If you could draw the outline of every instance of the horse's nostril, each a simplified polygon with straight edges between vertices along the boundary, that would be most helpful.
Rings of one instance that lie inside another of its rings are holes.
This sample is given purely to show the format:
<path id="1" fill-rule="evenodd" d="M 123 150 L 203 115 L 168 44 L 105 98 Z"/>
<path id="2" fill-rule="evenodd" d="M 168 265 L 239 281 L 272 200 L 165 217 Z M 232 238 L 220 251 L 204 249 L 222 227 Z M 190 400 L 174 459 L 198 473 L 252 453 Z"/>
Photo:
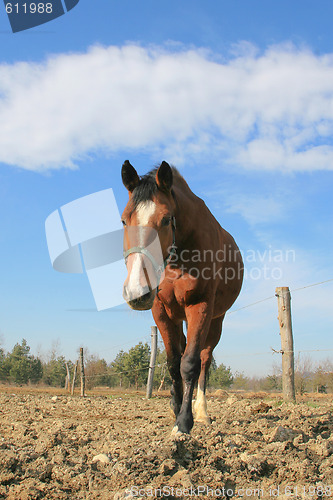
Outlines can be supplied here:
<path id="1" fill-rule="evenodd" d="M 129 296 L 127 286 L 124 286 L 123 289 L 123 297 L 125 300 L 126 302 L 129 298 Z"/>
<path id="2" fill-rule="evenodd" d="M 137 298 L 132 298 L 129 300 L 127 302 L 130 307 L 135 310 L 147 310 L 151 309 L 154 301 L 155 295 L 151 293 L 149 293 Z"/>

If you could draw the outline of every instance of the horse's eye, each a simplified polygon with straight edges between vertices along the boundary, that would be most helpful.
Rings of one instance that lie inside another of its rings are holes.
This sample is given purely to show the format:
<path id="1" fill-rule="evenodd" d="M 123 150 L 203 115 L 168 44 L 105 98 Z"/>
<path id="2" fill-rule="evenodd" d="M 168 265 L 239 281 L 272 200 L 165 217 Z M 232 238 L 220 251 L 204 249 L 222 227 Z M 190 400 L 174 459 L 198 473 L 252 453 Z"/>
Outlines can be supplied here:
<path id="1" fill-rule="evenodd" d="M 161 225 L 163 226 L 167 226 L 169 225 L 171 221 L 171 217 L 167 216 L 168 217 L 164 217 L 162 220 L 162 221 Z"/>
<path id="2" fill-rule="evenodd" d="M 126 225 L 126 221 L 122 219 L 121 221 L 123 226 L 125 227 Z"/>

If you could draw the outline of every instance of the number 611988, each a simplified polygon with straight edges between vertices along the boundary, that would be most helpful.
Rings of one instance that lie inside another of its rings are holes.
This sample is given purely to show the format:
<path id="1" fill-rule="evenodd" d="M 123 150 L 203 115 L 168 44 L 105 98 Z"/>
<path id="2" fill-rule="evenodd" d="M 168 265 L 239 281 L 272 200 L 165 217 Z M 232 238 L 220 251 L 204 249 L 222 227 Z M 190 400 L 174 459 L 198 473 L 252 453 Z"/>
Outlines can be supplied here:
<path id="1" fill-rule="evenodd" d="M 19 3 L 11 3 L 7 2 L 6 5 L 6 10 L 7 14 L 44 14 L 44 13 L 48 14 L 52 14 L 52 3 L 24 3 L 20 5 Z"/>

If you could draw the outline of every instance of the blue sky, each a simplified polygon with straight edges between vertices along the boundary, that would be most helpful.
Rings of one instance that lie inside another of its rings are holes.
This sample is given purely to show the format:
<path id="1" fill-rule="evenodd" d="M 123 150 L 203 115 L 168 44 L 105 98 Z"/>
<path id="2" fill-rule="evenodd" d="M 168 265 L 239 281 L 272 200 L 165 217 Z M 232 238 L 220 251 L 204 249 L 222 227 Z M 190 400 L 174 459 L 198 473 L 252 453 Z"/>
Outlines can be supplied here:
<path id="1" fill-rule="evenodd" d="M 12 35 L 4 7 L 0 11 L 0 253 L 0 330 L 5 350 L 25 337 L 34 352 L 46 353 L 57 340 L 64 355 L 74 360 L 81 344 L 110 362 L 121 347 L 125 349 L 150 336 L 151 313 L 135 313 L 123 306 L 103 312 L 94 311 L 94 301 L 86 276 L 56 273 L 50 264 L 44 230 L 46 216 L 61 206 L 80 197 L 111 187 L 121 211 L 128 197 L 120 181 L 120 167 L 128 158 L 141 175 L 163 159 L 177 166 L 195 193 L 202 197 L 223 226 L 232 233 L 244 254 L 247 274 L 242 293 L 225 321 L 223 337 L 215 352 L 216 360 L 252 376 L 269 373 L 278 356 L 270 354 L 270 347 L 280 349 L 275 286 L 288 286 L 293 290 L 333 278 L 332 251 L 333 89 L 333 40 L 331 24 L 333 9 L 332 2 L 235 0 L 170 2 L 82 0 L 72 11 L 48 24 Z M 332 282 L 292 292 L 293 324 L 296 351 L 316 351 L 308 354 L 316 361 L 332 356 Z M 245 309 L 240 308 L 269 297 L 267 301 Z"/>

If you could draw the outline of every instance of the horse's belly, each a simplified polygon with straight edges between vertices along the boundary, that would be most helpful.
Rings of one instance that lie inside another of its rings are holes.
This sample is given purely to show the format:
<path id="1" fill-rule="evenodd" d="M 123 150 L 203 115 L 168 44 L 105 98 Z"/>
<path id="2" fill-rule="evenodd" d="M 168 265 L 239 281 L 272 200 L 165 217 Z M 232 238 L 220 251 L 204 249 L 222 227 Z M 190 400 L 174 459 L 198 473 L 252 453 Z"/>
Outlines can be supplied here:
<path id="1" fill-rule="evenodd" d="M 239 283 L 238 286 L 231 287 L 227 286 L 224 286 L 220 288 L 217 288 L 215 295 L 214 308 L 213 317 L 218 317 L 226 313 L 226 312 L 233 304 L 237 298 L 240 292 L 241 287 L 241 283 Z"/>

